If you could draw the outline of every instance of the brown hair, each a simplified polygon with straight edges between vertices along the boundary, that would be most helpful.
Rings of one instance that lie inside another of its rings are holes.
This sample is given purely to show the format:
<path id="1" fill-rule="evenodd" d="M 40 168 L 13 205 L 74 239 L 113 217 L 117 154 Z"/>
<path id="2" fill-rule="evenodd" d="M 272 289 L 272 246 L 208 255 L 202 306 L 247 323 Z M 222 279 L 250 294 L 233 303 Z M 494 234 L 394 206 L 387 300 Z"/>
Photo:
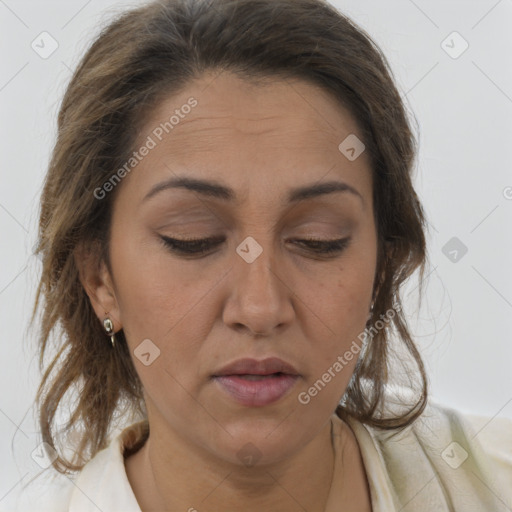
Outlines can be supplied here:
<path id="1" fill-rule="evenodd" d="M 302 79 L 323 87 L 349 109 L 359 125 L 373 169 L 373 197 L 378 238 L 377 267 L 372 324 L 393 308 L 393 319 L 364 345 L 352 378 L 337 412 L 342 417 L 350 416 L 375 427 L 397 430 L 411 423 L 423 412 L 427 397 L 427 381 L 422 360 L 411 337 L 400 304 L 399 287 L 419 267 L 421 284 L 426 258 L 423 210 L 410 180 L 417 145 L 387 60 L 368 35 L 324 0 L 162 0 L 122 14 L 100 33 L 81 61 L 68 86 L 58 116 L 58 132 L 42 194 L 38 246 L 43 265 L 31 321 L 42 306 L 38 362 L 43 369 L 51 335 L 60 326 L 61 337 L 57 336 L 56 353 L 46 368 L 36 397 L 43 441 L 54 447 L 64 434 L 81 425 L 72 461 L 60 454 L 53 466 L 60 472 L 79 470 L 97 451 L 105 447 L 115 418 L 125 418 L 120 412 L 123 404 L 145 418 L 141 381 L 136 373 L 122 329 L 117 335 L 116 349 L 112 348 L 81 284 L 74 255 L 77 247 L 97 248 L 98 262 L 103 258 L 109 269 L 109 226 L 115 192 L 98 201 L 93 195 L 129 157 L 144 119 L 164 97 L 183 90 L 190 81 L 208 71 L 230 71 L 245 79 Z M 417 365 L 419 386 L 418 398 L 401 414 L 384 415 L 385 388 L 390 380 L 390 335 L 393 328 Z M 56 412 L 68 392 L 79 391 L 64 432 L 55 432 Z"/>

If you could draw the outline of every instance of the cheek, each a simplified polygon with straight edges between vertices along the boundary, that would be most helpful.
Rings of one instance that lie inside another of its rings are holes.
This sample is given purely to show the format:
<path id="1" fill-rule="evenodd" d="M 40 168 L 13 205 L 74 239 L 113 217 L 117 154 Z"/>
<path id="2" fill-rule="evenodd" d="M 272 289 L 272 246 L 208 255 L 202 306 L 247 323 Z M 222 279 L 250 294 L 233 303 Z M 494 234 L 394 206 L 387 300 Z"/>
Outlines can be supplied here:
<path id="1" fill-rule="evenodd" d="M 228 269 L 205 270 L 205 266 L 193 261 L 182 261 L 172 257 L 156 245 L 132 244 L 126 239 L 119 242 L 112 256 L 118 263 L 116 270 L 117 288 L 124 331 L 136 369 L 147 392 L 154 396 L 161 394 L 161 398 L 167 400 L 173 395 L 173 400 L 180 400 L 180 385 L 194 394 L 200 382 L 198 376 L 203 364 L 200 356 L 204 351 L 205 340 L 209 339 L 215 320 L 219 318 L 218 292 L 221 278 Z M 145 366 L 138 357 L 140 345 L 148 338 L 156 347 L 146 343 L 158 356 L 151 365 Z M 186 401 L 186 394 L 181 398 Z"/>
<path id="2" fill-rule="evenodd" d="M 192 265 L 174 260 L 160 248 L 155 241 L 150 242 L 136 237 L 118 228 L 112 240 L 111 256 L 116 286 L 116 295 L 124 332 L 137 369 L 144 370 L 144 366 L 137 359 L 137 349 L 144 340 L 150 340 L 159 350 L 158 362 L 167 364 L 173 361 L 182 361 L 192 359 L 196 345 L 195 341 L 200 339 L 201 323 L 188 321 L 195 314 L 194 305 L 200 304 L 212 284 L 194 271 Z M 187 338 L 183 337 L 185 330 Z"/>
<path id="3" fill-rule="evenodd" d="M 376 260 L 373 252 L 370 250 L 364 254 L 358 251 L 348 254 L 341 264 L 337 265 L 328 278 L 323 280 L 312 302 L 315 309 L 322 321 L 324 336 L 320 335 L 320 340 L 315 349 L 315 377 L 319 378 L 342 356 L 343 378 L 338 377 L 339 364 L 335 368 L 337 386 L 349 380 L 358 358 L 368 317 L 373 288 L 373 282 Z M 315 338 L 319 339 L 318 331 Z"/>
<path id="4" fill-rule="evenodd" d="M 355 328 L 363 329 L 366 323 L 372 295 L 376 260 L 371 250 L 367 254 L 355 253 L 348 255 L 324 284 L 320 298 L 329 308 L 329 317 L 338 332 L 350 331 Z"/>
<path id="5" fill-rule="evenodd" d="M 368 313 L 368 306 L 371 299 L 373 270 L 371 264 L 367 265 L 359 259 L 351 264 L 348 260 L 336 270 L 337 277 L 326 281 L 318 288 L 319 292 L 314 301 L 315 312 L 319 310 L 323 325 L 322 331 L 317 331 L 314 346 L 309 347 L 310 355 L 311 372 L 298 393 L 297 400 L 311 415 L 320 415 L 327 409 L 333 409 L 343 396 L 354 371 L 361 350 Z M 325 335 L 318 334 L 323 331 Z"/>
<path id="6" fill-rule="evenodd" d="M 192 284 L 193 278 L 184 266 L 173 260 L 159 245 L 158 240 L 151 238 L 140 229 L 130 227 L 128 222 L 119 221 L 112 233 L 111 256 L 116 286 L 116 295 L 119 305 L 124 327 L 140 336 L 154 336 L 160 339 L 183 314 L 182 310 L 189 301 L 186 295 L 193 295 L 197 286 Z"/>
<path id="7" fill-rule="evenodd" d="M 333 280 L 331 292 L 333 297 L 337 297 L 338 314 L 339 322 L 343 325 L 347 326 L 354 325 L 362 327 L 366 321 L 372 293 L 373 281 L 373 269 L 370 271 L 358 264 L 341 270 L 338 275 L 337 279 Z"/>

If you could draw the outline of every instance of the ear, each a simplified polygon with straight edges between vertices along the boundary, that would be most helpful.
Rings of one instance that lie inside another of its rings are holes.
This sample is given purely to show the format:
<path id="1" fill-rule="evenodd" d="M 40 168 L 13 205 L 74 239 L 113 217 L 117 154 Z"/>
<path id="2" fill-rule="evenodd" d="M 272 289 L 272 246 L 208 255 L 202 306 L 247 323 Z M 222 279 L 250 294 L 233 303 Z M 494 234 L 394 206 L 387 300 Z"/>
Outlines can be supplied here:
<path id="1" fill-rule="evenodd" d="M 99 243 L 86 245 L 81 244 L 75 248 L 74 253 L 75 264 L 78 270 L 80 281 L 102 326 L 105 317 L 109 315 L 114 327 L 114 333 L 122 328 L 120 317 L 120 312 L 112 277 L 103 258 L 102 259 Z"/>

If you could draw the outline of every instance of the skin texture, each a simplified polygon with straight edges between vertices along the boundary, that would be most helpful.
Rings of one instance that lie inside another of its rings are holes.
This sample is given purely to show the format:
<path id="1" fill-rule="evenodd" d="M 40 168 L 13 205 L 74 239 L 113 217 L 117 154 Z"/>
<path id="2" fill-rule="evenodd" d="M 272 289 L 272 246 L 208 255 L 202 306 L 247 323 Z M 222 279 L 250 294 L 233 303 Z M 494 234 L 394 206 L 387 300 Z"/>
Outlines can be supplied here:
<path id="1" fill-rule="evenodd" d="M 356 356 L 305 406 L 298 401 L 299 393 L 311 387 L 364 330 L 372 298 L 377 251 L 376 229 L 373 217 L 371 168 L 366 153 L 350 162 L 337 147 L 351 133 L 363 138 L 349 112 L 324 90 L 303 81 L 275 80 L 256 85 L 227 73 L 205 75 L 159 105 L 139 132 L 139 148 L 154 129 L 192 96 L 199 102 L 117 186 L 113 213 L 110 250 L 113 276 L 103 264 L 98 272 L 83 263 L 82 280 L 100 322 L 108 311 L 116 331 L 123 328 L 144 389 L 151 434 L 143 448 L 126 460 L 127 474 L 142 510 L 222 510 L 271 511 L 323 511 L 330 487 L 333 461 L 329 420 L 346 388 L 356 364 Z M 210 378 L 216 370 L 242 357 L 260 359 L 276 356 L 292 364 L 301 375 L 290 392 L 275 403 L 261 407 L 240 406 Z M 347 510 L 370 510 L 365 475 L 355 437 L 346 425 L 344 464 Z M 167 189 L 144 201 L 144 197 L 155 184 L 175 176 L 212 179 L 234 189 L 238 200 L 229 202 L 182 189 Z M 183 258 L 163 245 L 159 235 L 177 238 L 224 237 L 224 241 L 205 256 Z M 288 189 L 333 180 L 346 182 L 361 195 L 337 192 L 286 205 Z M 348 248 L 325 257 L 295 242 L 299 238 L 336 239 L 351 236 Z M 160 355 L 147 367 L 132 352 L 147 338 L 160 349 Z M 255 239 L 263 251 L 251 264 L 245 261 L 235 249 L 249 236 Z M 240 451 L 249 442 L 257 448 L 258 460 L 248 469 L 241 460 Z"/>

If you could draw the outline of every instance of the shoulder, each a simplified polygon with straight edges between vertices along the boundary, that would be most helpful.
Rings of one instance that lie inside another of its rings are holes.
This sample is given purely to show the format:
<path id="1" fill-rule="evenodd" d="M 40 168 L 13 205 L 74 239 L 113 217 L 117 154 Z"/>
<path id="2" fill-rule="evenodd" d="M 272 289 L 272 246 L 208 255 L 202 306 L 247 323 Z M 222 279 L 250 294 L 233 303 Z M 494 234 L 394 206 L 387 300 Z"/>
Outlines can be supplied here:
<path id="1" fill-rule="evenodd" d="M 463 467 L 467 459 L 471 465 L 471 459 L 493 469 L 500 468 L 509 478 L 508 482 L 512 481 L 512 419 L 497 416 L 491 417 L 467 414 L 436 402 L 430 402 L 423 413 L 406 431 L 406 437 L 412 438 L 427 449 L 439 451 L 443 462 L 453 468 Z"/>
<path id="2" fill-rule="evenodd" d="M 36 510 L 39 512 L 67 512 L 69 509 L 69 501 L 74 488 L 73 483 L 73 478 L 59 473 L 51 467 L 45 470 L 24 484 L 20 483 L 17 487 L 12 489 L 9 493 L 0 503 L 0 512 L 32 512 Z"/>
<path id="3" fill-rule="evenodd" d="M 420 417 L 402 431 L 392 432 L 366 427 L 385 462 L 387 473 L 392 480 L 398 494 L 404 497 L 412 495 L 415 487 L 420 501 L 422 492 L 425 500 L 439 500 L 434 503 L 445 503 L 455 510 L 508 510 L 512 505 L 512 493 L 510 483 L 512 479 L 512 420 L 507 418 L 469 415 L 435 402 L 430 402 Z"/>
<path id="4" fill-rule="evenodd" d="M 119 505 L 127 512 L 134 510 L 139 512 L 137 505 L 126 476 L 123 458 L 124 454 L 134 450 L 146 440 L 149 430 L 147 420 L 131 425 L 113 434 L 108 446 L 95 454 L 93 458 L 85 464 L 82 470 L 70 476 L 59 473 L 51 466 L 40 473 L 23 486 L 12 490 L 9 495 L 0 501 L 0 512 L 77 512 L 97 510 L 96 506 L 105 505 L 101 510 L 112 510 L 111 500 L 116 499 L 115 506 Z M 105 493 L 106 489 L 116 491 L 112 493 Z"/>
<path id="5" fill-rule="evenodd" d="M 475 432 L 474 437 L 478 440 L 487 456 L 492 460 L 499 473 L 504 476 L 509 486 L 512 481 L 512 419 L 501 417 L 490 417 L 475 415 L 465 415 L 462 420 L 469 425 L 470 430 Z"/>

